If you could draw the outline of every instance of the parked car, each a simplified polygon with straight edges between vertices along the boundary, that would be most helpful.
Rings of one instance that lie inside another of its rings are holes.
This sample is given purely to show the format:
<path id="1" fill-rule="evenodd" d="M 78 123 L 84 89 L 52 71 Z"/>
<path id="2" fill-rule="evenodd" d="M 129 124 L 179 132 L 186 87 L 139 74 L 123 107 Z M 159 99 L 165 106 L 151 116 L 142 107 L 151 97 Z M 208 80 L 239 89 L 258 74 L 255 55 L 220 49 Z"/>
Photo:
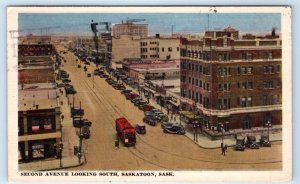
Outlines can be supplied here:
<path id="1" fill-rule="evenodd" d="M 121 94 L 124 94 L 132 92 L 132 90 L 126 89 L 125 89 L 121 91 Z"/>
<path id="2" fill-rule="evenodd" d="M 247 140 L 246 144 L 248 148 L 253 149 L 259 149 L 260 145 L 256 142 L 256 137 L 251 135 L 249 135 L 247 136 Z"/>
<path id="3" fill-rule="evenodd" d="M 72 118 L 76 116 L 83 116 L 84 114 L 84 109 L 80 109 L 79 107 L 71 107 L 71 116 Z"/>
<path id="4" fill-rule="evenodd" d="M 136 97 L 132 99 L 131 100 L 132 103 L 135 103 L 141 101 L 143 99 L 139 96 Z"/>
<path id="5" fill-rule="evenodd" d="M 134 93 L 128 93 L 130 94 L 126 95 L 126 99 L 129 100 L 131 100 L 139 96 L 138 94 Z"/>
<path id="6" fill-rule="evenodd" d="M 150 116 L 145 116 L 143 119 L 144 122 L 152 126 L 155 126 L 157 123 L 157 121 Z"/>
<path id="7" fill-rule="evenodd" d="M 140 134 L 146 134 L 146 126 L 143 124 L 137 124 L 135 128 L 137 133 Z"/>
<path id="8" fill-rule="evenodd" d="M 117 82 L 113 80 L 109 80 L 111 81 L 108 81 L 108 84 L 112 85 L 110 86 L 114 86 L 118 83 Z"/>
<path id="9" fill-rule="evenodd" d="M 122 84 L 117 84 L 115 87 L 114 85 L 115 89 L 119 90 L 123 90 L 127 88 Z"/>
<path id="10" fill-rule="evenodd" d="M 88 72 L 87 77 L 91 77 L 91 74 L 89 73 Z"/>
<path id="11" fill-rule="evenodd" d="M 148 102 L 144 101 L 142 101 L 137 104 L 137 105 L 140 110 L 143 110 L 144 106 L 148 105 Z"/>
<path id="12" fill-rule="evenodd" d="M 165 122 L 169 121 L 169 117 L 165 114 L 159 114 L 161 115 L 157 115 L 160 117 L 161 121 Z"/>
<path id="13" fill-rule="evenodd" d="M 92 124 L 89 120 L 85 119 L 79 120 L 81 119 L 74 119 L 73 122 L 73 126 L 77 128 L 79 128 L 83 126 L 91 126 Z"/>
<path id="14" fill-rule="evenodd" d="M 177 134 L 181 134 L 181 135 L 185 134 L 185 130 L 183 126 L 179 124 L 175 123 L 176 124 L 169 125 L 164 127 L 163 132 L 166 133 Z"/>
<path id="15" fill-rule="evenodd" d="M 245 138 L 243 137 L 238 137 L 236 140 L 236 145 L 235 143 L 234 149 L 237 151 L 244 151 L 246 147 L 245 144 Z"/>
<path id="16" fill-rule="evenodd" d="M 77 92 L 72 85 L 65 85 L 65 88 L 66 94 L 76 94 Z"/>
<path id="17" fill-rule="evenodd" d="M 163 129 L 167 127 L 172 126 L 174 124 L 171 122 L 162 122 L 161 125 L 162 130 Z"/>
<path id="18" fill-rule="evenodd" d="M 90 129 L 89 128 L 91 127 L 87 126 L 83 126 L 81 129 L 81 136 L 86 139 L 89 139 L 90 137 Z"/>
<path id="19" fill-rule="evenodd" d="M 81 65 L 77 65 L 78 68 L 81 68 Z"/>
<path id="20" fill-rule="evenodd" d="M 148 105 L 143 106 L 143 110 L 144 112 L 149 111 L 150 111 L 155 108 L 153 106 L 148 104 Z"/>
<path id="21" fill-rule="evenodd" d="M 70 83 L 72 81 L 70 79 L 64 78 L 62 80 L 63 83 Z"/>
<path id="22" fill-rule="evenodd" d="M 262 134 L 260 140 L 260 146 L 263 147 L 271 147 L 271 142 L 269 140 L 268 135 Z"/>

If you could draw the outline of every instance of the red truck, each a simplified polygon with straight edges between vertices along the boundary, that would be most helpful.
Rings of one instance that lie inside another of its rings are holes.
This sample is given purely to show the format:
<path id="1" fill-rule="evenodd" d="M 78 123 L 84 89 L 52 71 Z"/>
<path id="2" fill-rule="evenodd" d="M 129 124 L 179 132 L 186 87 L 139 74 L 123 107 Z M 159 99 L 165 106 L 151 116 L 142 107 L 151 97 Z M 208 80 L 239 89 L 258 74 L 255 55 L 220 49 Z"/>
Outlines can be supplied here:
<path id="1" fill-rule="evenodd" d="M 135 128 L 134 128 L 126 118 L 122 117 L 121 118 L 117 118 L 115 121 L 116 125 L 117 136 L 121 139 L 125 146 L 134 146 L 136 142 Z"/>

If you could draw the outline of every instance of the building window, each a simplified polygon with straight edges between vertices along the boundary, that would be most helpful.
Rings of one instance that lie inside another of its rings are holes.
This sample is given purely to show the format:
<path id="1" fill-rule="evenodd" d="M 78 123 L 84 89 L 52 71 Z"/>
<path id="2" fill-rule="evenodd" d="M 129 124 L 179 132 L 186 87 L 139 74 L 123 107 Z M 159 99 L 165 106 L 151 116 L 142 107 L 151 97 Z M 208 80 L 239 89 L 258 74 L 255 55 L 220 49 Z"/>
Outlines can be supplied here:
<path id="1" fill-rule="evenodd" d="M 281 73 L 280 72 L 281 68 L 280 70 L 280 65 L 277 65 L 277 73 Z"/>
<path id="2" fill-rule="evenodd" d="M 247 89 L 247 82 L 242 82 L 242 89 Z"/>
<path id="3" fill-rule="evenodd" d="M 217 85 L 220 87 L 218 88 L 220 92 L 221 91 L 224 90 L 222 88 L 222 84 Z"/>
<path id="4" fill-rule="evenodd" d="M 247 73 L 250 74 L 252 74 L 253 70 L 253 67 L 248 67 L 247 69 Z"/>
<path id="5" fill-rule="evenodd" d="M 168 51 L 171 52 L 172 52 L 172 47 L 168 47 Z"/>
<path id="6" fill-rule="evenodd" d="M 192 78 L 192 85 L 194 85 L 194 78 Z"/>
<path id="7" fill-rule="evenodd" d="M 252 97 L 250 97 L 252 96 L 248 97 L 247 101 L 248 99 L 248 106 L 252 106 Z"/>
<path id="8" fill-rule="evenodd" d="M 206 88 L 208 92 L 210 90 L 210 86 L 209 83 L 206 83 Z"/>
<path id="9" fill-rule="evenodd" d="M 237 106 L 240 106 L 240 97 L 237 97 Z"/>
<path id="10" fill-rule="evenodd" d="M 243 74 L 247 74 L 247 68 L 246 67 L 242 67 L 241 70 L 242 75 Z"/>
<path id="11" fill-rule="evenodd" d="M 242 53 L 241 58 L 242 60 L 246 60 L 247 58 L 247 54 L 246 53 Z"/>
<path id="12" fill-rule="evenodd" d="M 242 105 L 241 103 L 242 107 L 246 107 L 246 97 L 242 97 Z"/>
<path id="13" fill-rule="evenodd" d="M 198 86 L 198 79 L 196 79 L 196 86 Z"/>
<path id="14" fill-rule="evenodd" d="M 253 82 L 248 82 L 248 89 L 253 89 Z"/>
<path id="15" fill-rule="evenodd" d="M 162 47 L 162 52 L 164 52 L 164 47 Z"/>
<path id="16" fill-rule="evenodd" d="M 189 83 L 191 83 L 191 77 L 189 77 Z"/>
<path id="17" fill-rule="evenodd" d="M 200 94 L 199 97 L 199 102 L 201 105 L 203 101 L 202 100 L 202 94 Z"/>
<path id="18" fill-rule="evenodd" d="M 196 72 L 198 72 L 198 65 L 195 65 Z"/>
<path id="19" fill-rule="evenodd" d="M 222 99 L 218 99 L 218 105 L 219 109 L 222 109 Z"/>
<path id="20" fill-rule="evenodd" d="M 202 87 L 202 80 L 200 80 L 199 83 L 199 87 Z"/>
<path id="21" fill-rule="evenodd" d="M 180 47 L 177 47 L 177 51 L 178 53 L 180 49 L 178 48 Z"/>
<path id="22" fill-rule="evenodd" d="M 273 59 L 273 55 L 272 52 L 269 52 L 268 55 L 268 59 Z"/>
<path id="23" fill-rule="evenodd" d="M 271 66 L 269 66 L 269 73 L 274 73 L 274 68 L 271 64 Z"/>
<path id="24" fill-rule="evenodd" d="M 268 67 L 266 66 L 263 67 L 264 73 L 264 74 L 268 73 Z"/>
<path id="25" fill-rule="evenodd" d="M 269 96 L 265 95 L 263 97 L 263 105 L 267 105 L 268 103 L 268 97 Z"/>
<path id="26" fill-rule="evenodd" d="M 202 65 L 200 65 L 199 68 L 199 72 L 202 73 Z"/>

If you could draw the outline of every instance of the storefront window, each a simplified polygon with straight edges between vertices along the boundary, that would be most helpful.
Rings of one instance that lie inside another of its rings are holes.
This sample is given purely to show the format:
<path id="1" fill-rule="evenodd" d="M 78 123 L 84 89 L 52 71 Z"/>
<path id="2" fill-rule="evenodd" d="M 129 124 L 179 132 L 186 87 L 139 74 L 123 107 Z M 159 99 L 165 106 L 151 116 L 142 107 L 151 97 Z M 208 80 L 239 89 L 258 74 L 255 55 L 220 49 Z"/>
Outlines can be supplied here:
<path id="1" fill-rule="evenodd" d="M 46 116 L 48 117 L 31 117 L 29 118 L 28 131 L 30 133 L 37 133 L 46 132 L 50 131 L 55 130 L 55 120 L 54 116 L 52 117 Z"/>
<path id="2" fill-rule="evenodd" d="M 42 144 L 36 144 L 32 145 L 32 157 L 33 159 L 40 158 L 44 158 L 45 154 L 44 156 L 44 145 Z"/>

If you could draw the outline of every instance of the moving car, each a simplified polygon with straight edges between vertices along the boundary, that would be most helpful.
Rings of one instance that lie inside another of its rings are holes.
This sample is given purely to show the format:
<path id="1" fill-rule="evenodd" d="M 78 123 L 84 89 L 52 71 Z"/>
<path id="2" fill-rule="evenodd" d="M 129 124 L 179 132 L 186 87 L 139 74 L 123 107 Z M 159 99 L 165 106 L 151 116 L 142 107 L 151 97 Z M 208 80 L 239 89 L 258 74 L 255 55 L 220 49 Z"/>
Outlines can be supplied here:
<path id="1" fill-rule="evenodd" d="M 143 124 L 137 124 L 135 128 L 137 133 L 140 134 L 146 134 L 146 126 Z"/>
<path id="2" fill-rule="evenodd" d="M 166 133 L 177 134 L 181 134 L 181 135 L 185 134 L 185 130 L 183 126 L 179 124 L 175 123 L 171 125 L 167 125 L 163 128 L 163 132 Z"/>

